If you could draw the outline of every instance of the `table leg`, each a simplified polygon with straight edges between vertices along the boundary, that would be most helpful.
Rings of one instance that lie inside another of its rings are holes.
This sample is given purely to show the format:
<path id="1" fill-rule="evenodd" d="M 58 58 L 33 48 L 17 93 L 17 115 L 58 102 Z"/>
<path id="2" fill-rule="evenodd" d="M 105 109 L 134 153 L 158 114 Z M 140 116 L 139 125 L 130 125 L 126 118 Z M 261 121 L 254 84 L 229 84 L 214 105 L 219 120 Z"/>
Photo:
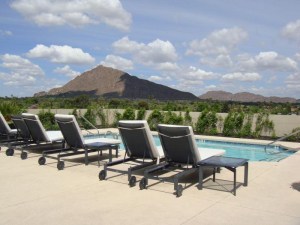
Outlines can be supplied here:
<path id="1" fill-rule="evenodd" d="M 215 182 L 215 178 L 216 168 L 215 166 L 213 169 L 213 182 Z"/>
<path id="2" fill-rule="evenodd" d="M 109 151 L 109 162 L 112 162 L 112 148 L 110 146 Z"/>
<path id="3" fill-rule="evenodd" d="M 200 190 L 202 190 L 203 186 L 203 170 L 202 166 L 199 166 L 198 173 L 199 179 L 198 183 L 199 181 L 198 188 Z"/>
<path id="4" fill-rule="evenodd" d="M 100 167 L 100 151 L 98 149 L 97 154 L 98 152 L 98 167 Z M 101 152 L 102 152 L 102 151 L 101 150 Z"/>
<path id="5" fill-rule="evenodd" d="M 88 151 L 89 150 L 85 149 L 85 165 L 88 165 L 89 162 L 88 157 Z"/>
<path id="6" fill-rule="evenodd" d="M 248 186 L 248 162 L 246 162 L 244 166 L 245 167 L 244 170 L 244 186 Z"/>
<path id="7" fill-rule="evenodd" d="M 233 189 L 234 193 L 234 196 L 236 196 L 236 168 L 233 169 L 234 175 L 234 191 Z"/>

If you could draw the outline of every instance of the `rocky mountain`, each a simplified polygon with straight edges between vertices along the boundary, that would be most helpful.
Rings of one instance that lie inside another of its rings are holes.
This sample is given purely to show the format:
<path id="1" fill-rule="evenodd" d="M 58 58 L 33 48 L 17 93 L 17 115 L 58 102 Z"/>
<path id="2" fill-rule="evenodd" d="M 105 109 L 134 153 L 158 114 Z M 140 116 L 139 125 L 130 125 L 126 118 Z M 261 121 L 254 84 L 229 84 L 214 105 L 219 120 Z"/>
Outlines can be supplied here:
<path id="1" fill-rule="evenodd" d="M 101 96 L 111 98 L 146 99 L 150 97 L 155 99 L 164 100 L 199 100 L 196 96 L 188 92 L 184 92 L 162 85 L 130 75 L 122 71 L 100 65 L 92 70 L 83 73 L 61 87 L 52 89 L 48 92 L 40 92 L 35 94 L 34 96 L 56 96 L 67 97 L 85 94 L 93 96 Z"/>
<path id="2" fill-rule="evenodd" d="M 229 92 L 221 91 L 208 91 L 208 92 L 198 97 L 203 100 L 207 99 L 223 101 L 227 101 L 246 102 L 267 102 L 286 103 L 284 102 L 296 103 L 298 99 L 286 97 L 273 97 L 275 96 L 269 97 L 264 97 L 264 96 L 251 93 L 247 92 L 242 92 L 234 94 Z"/>

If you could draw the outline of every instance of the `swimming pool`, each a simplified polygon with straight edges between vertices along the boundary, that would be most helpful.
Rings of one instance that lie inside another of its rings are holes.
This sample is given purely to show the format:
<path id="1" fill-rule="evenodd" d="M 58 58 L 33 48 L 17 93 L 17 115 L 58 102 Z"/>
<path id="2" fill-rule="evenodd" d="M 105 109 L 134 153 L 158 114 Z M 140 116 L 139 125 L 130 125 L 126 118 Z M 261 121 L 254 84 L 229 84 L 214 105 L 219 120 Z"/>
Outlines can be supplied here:
<path id="1" fill-rule="evenodd" d="M 200 148 L 202 147 L 204 148 L 221 149 L 225 150 L 225 156 L 238 158 L 242 158 L 249 159 L 249 161 L 262 161 L 277 162 L 295 153 L 294 151 L 289 151 L 277 146 L 268 146 L 266 153 L 265 146 L 266 145 L 237 143 L 233 142 L 217 141 L 208 140 L 196 139 L 197 146 Z M 161 144 L 158 136 L 154 134 L 154 138 L 156 146 L 161 146 Z M 121 139 L 119 135 L 114 134 L 110 134 L 105 137 L 110 138 L 116 138 Z M 124 150 L 124 145 L 122 143 L 119 147 Z M 105 135 L 99 135 L 103 138 Z"/>

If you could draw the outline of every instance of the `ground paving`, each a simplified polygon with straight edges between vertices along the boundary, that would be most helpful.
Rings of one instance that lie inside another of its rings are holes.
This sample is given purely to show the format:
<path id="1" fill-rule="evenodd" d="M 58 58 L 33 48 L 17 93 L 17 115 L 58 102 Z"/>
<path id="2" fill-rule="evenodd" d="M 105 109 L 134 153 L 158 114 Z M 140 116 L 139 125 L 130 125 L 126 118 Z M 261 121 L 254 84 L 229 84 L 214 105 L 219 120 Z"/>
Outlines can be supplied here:
<path id="1" fill-rule="evenodd" d="M 174 194 L 173 187 L 170 183 L 150 180 L 150 187 L 146 190 L 139 190 L 138 186 L 129 189 L 126 176 L 108 172 L 108 180 L 99 181 L 98 174 L 102 167 L 98 167 L 96 156 L 90 158 L 92 163 L 87 166 L 83 164 L 84 160 L 80 155 L 77 159 L 66 160 L 66 168 L 59 172 L 56 167 L 56 161 L 48 158 L 45 166 L 38 166 L 38 154 L 29 154 L 28 160 L 21 160 L 18 153 L 11 157 L 5 156 L 5 147 L 0 153 L 0 224 L 18 225 L 53 224 L 67 225 L 88 224 L 220 224 L 245 224 L 300 225 L 300 191 L 291 187 L 300 185 L 300 151 L 279 162 L 250 162 L 249 169 L 249 187 L 242 186 L 238 188 L 236 197 L 228 191 L 232 186 L 232 173 L 224 168 L 218 175 L 216 183 L 212 182 L 211 177 L 207 178 L 202 191 L 198 190 L 196 184 L 197 176 L 193 175 L 184 181 L 191 185 L 183 191 L 183 195 L 178 199 Z M 243 183 L 243 168 L 238 168 L 237 182 Z M 138 180 L 142 177 L 142 173 L 136 173 Z M 107 155 L 103 154 L 103 159 L 105 159 Z M 125 169 L 124 164 L 121 168 Z"/>

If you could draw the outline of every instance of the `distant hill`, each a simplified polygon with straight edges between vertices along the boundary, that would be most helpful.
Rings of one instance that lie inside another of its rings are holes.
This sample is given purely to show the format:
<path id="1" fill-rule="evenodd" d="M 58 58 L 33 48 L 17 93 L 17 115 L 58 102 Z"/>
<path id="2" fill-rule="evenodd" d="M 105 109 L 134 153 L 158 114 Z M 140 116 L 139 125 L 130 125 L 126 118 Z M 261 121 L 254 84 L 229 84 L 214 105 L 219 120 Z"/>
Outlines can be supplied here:
<path id="1" fill-rule="evenodd" d="M 188 92 L 181 91 L 136 77 L 122 71 L 101 65 L 91 70 L 83 73 L 61 87 L 52 89 L 48 92 L 40 92 L 35 94 L 34 96 L 54 96 L 69 97 L 84 94 L 92 96 L 101 96 L 111 98 L 145 99 L 152 98 L 160 100 L 199 100 L 196 96 Z"/>
<path id="2" fill-rule="evenodd" d="M 203 100 L 211 99 L 212 100 L 226 101 L 245 102 L 269 102 L 284 103 L 286 102 L 295 103 L 300 100 L 298 100 L 294 98 L 284 97 L 273 97 L 275 96 L 269 97 L 264 97 L 264 96 L 251 93 L 247 92 L 242 92 L 234 94 L 229 92 L 221 91 L 208 91 L 208 92 L 198 97 Z"/>

